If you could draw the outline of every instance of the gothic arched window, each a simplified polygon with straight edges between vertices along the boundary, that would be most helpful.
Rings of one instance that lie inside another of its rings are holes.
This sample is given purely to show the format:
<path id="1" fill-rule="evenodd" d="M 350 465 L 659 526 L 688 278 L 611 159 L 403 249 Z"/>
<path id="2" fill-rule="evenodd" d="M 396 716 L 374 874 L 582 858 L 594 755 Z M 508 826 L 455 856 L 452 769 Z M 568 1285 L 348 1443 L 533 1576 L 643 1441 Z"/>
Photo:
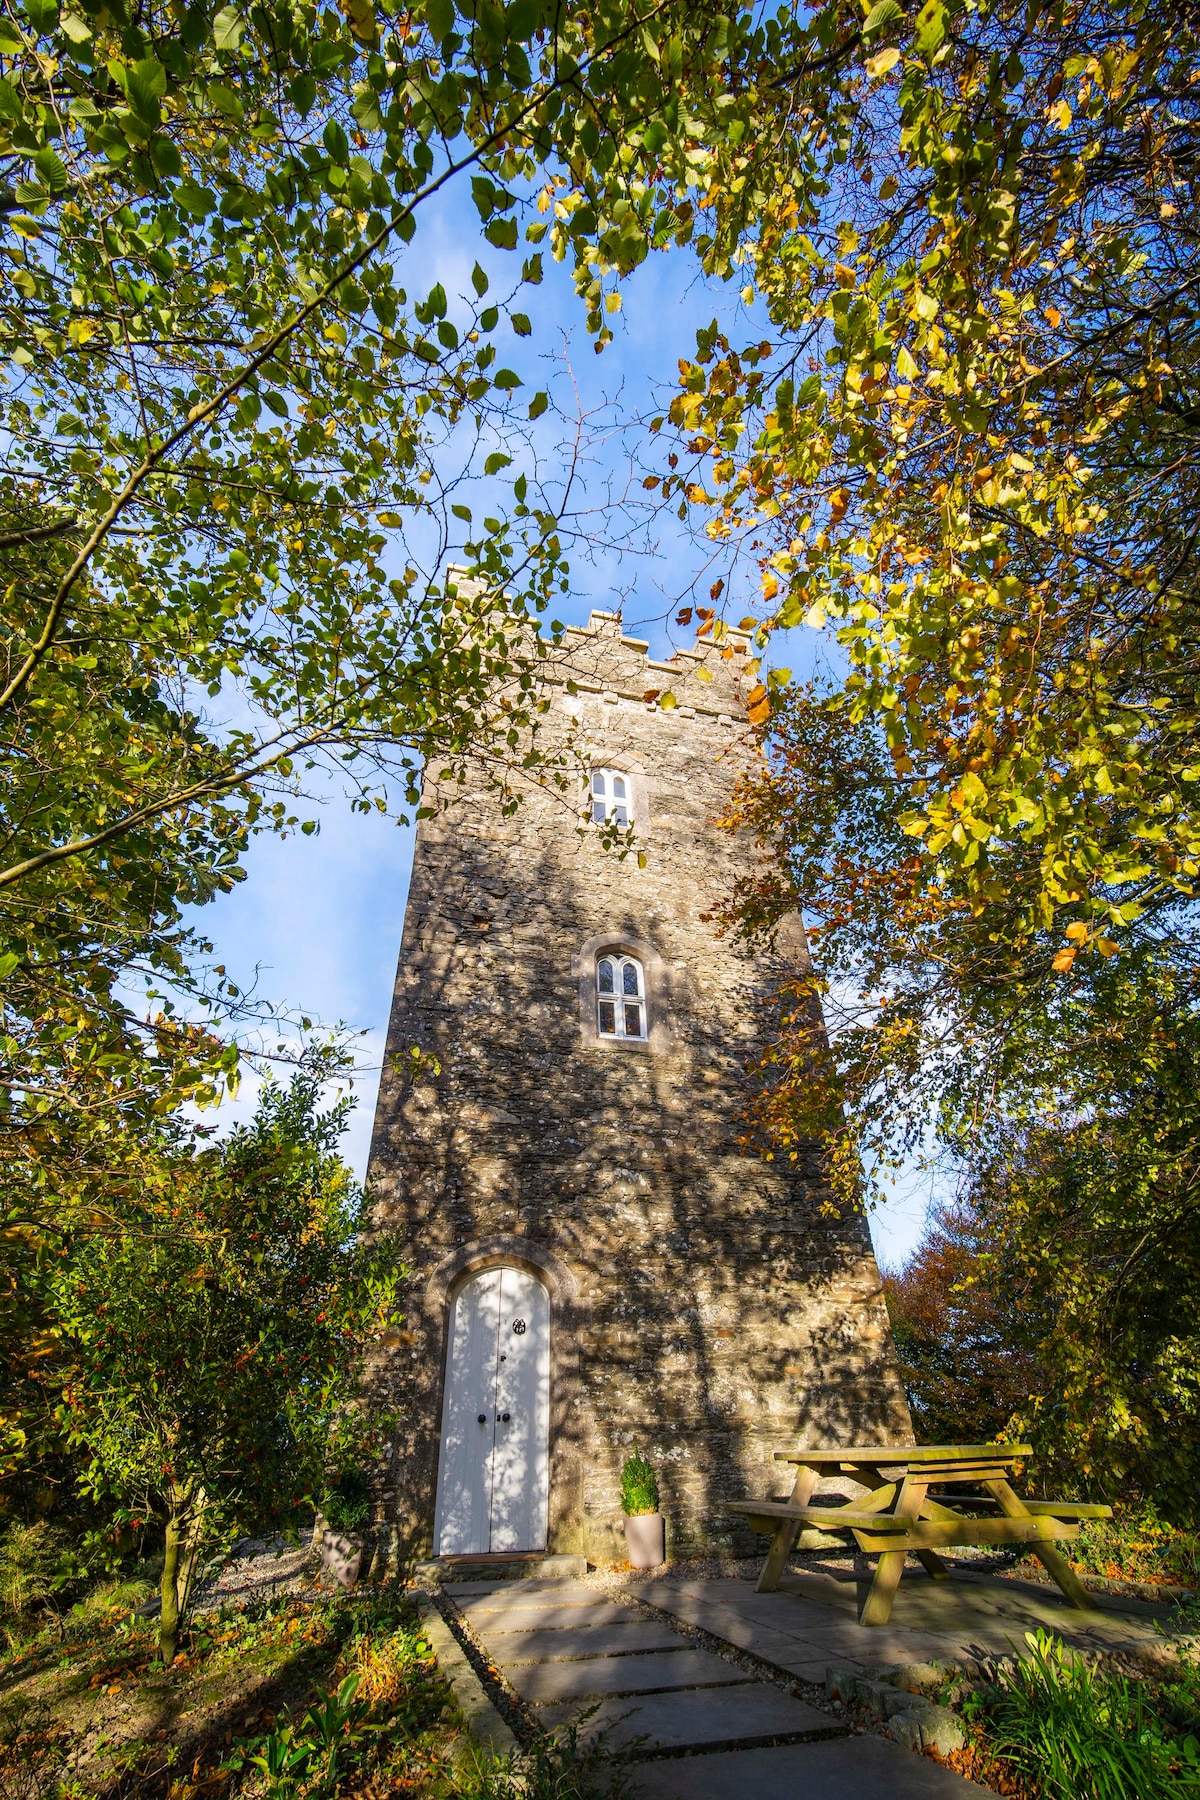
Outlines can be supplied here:
<path id="1" fill-rule="evenodd" d="M 593 822 L 603 824 L 612 821 L 621 829 L 628 829 L 632 818 L 630 779 L 624 772 L 605 768 L 596 768 L 591 773 L 591 814 Z"/>
<path id="2" fill-rule="evenodd" d="M 619 951 L 601 953 L 596 962 L 597 1027 L 600 1037 L 644 1040 L 647 1036 L 646 992 L 642 964 L 636 959 Z"/>

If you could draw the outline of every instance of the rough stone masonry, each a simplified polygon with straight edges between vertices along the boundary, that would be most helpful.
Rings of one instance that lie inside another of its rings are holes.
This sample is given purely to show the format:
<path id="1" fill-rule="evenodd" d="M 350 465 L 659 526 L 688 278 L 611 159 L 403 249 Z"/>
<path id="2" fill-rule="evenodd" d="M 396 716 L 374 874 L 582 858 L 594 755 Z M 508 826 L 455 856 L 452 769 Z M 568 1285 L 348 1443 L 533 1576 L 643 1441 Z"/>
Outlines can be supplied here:
<path id="1" fill-rule="evenodd" d="M 720 937 L 703 915 L 731 891 L 747 842 L 716 824 L 752 754 L 735 657 L 704 649 L 654 664 L 613 614 L 596 613 L 550 659 L 551 727 L 583 748 L 577 791 L 567 797 L 533 788 L 510 818 L 482 780 L 419 827 L 369 1172 L 378 1229 L 396 1233 L 412 1270 L 402 1322 L 387 1337 L 372 1386 L 399 1419 L 377 1495 L 383 1539 L 399 1557 L 430 1554 L 450 1303 L 471 1273 L 509 1261 L 534 1271 L 549 1289 L 551 1308 L 549 1550 L 622 1561 L 619 1465 L 636 1444 L 659 1466 L 671 1554 L 752 1548 L 748 1528 L 727 1516 L 726 1502 L 788 1489 L 772 1453 L 797 1445 L 912 1438 L 865 1217 L 821 1212 L 827 1192 L 816 1148 L 796 1165 L 741 1153 L 747 1071 L 771 1026 L 770 996 L 806 950 L 800 924 L 768 954 Z M 633 1043 L 597 1033 L 596 964 L 605 951 L 635 955 L 646 973 L 648 1036 Z M 639 857 L 606 851 L 587 819 L 590 767 L 627 774 Z M 440 1074 L 403 1072 L 412 1046 L 436 1056 Z M 674 710 L 644 698 L 653 689 L 673 692 Z"/>

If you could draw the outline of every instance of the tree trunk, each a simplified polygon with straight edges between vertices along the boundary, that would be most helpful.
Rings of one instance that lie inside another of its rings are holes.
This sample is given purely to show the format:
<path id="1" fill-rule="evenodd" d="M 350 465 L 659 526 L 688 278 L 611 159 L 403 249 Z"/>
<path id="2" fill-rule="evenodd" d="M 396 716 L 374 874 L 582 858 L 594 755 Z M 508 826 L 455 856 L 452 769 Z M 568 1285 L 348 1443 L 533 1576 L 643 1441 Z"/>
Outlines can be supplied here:
<path id="1" fill-rule="evenodd" d="M 169 1666 L 176 1656 L 178 1633 L 186 1614 L 191 1595 L 201 1542 L 205 1504 L 205 1490 L 189 1486 L 172 1488 L 169 1497 L 169 1511 L 165 1534 L 164 1563 L 160 1589 L 161 1601 L 159 1636 L 159 1652 L 163 1666 Z"/>
<path id="2" fill-rule="evenodd" d="M 163 1666 L 169 1666 L 175 1658 L 179 1620 L 177 1580 L 180 1534 L 177 1514 L 172 1510 L 168 1517 L 165 1535 L 165 1555 L 160 1587 L 161 1602 L 159 1636 L 159 1652 Z"/>

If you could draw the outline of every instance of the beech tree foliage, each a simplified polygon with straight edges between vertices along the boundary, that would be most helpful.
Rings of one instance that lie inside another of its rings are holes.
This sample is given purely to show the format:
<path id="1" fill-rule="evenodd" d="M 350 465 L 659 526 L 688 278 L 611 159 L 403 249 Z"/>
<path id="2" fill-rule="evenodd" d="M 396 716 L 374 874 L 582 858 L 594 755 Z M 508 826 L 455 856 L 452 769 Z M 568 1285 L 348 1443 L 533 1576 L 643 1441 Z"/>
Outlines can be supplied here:
<path id="1" fill-rule="evenodd" d="M 714 543 L 757 556 L 762 569 L 761 647 L 780 626 L 827 631 L 837 644 L 816 688 L 791 687 L 783 670 L 753 696 L 768 764 L 742 794 L 733 820 L 758 832 L 764 859 L 729 907 L 730 928 L 769 932 L 783 910 L 804 909 L 818 967 L 784 995 L 780 1028 L 764 1069 L 755 1127 L 774 1155 L 823 1138 L 845 1197 L 914 1149 L 950 1148 L 1033 1310 L 1027 1419 L 1087 1477 L 1127 1474 L 1183 1504 L 1173 1446 L 1192 1444 L 1196 1363 L 1193 1336 L 1171 1304 L 1194 1257 L 1197 792 L 1195 473 L 1197 447 L 1196 32 L 1192 15 L 1131 4 L 881 3 L 775 16 L 753 70 L 757 130 L 717 153 L 708 174 L 714 241 L 734 244 L 771 324 L 749 345 L 706 331 L 669 412 L 677 460 L 664 485 L 695 509 Z"/>
<path id="2" fill-rule="evenodd" d="M 537 620 L 566 581 L 564 536 L 529 440 L 549 401 L 508 365 L 531 326 L 545 246 L 574 262 L 589 329 L 607 342 L 618 281 L 655 247 L 693 232 L 696 210 L 680 196 L 704 119 L 719 119 L 738 32 L 715 9 L 424 4 L 396 14 L 369 5 L 10 4 L 0 9 L 0 151 L 5 229 L 0 255 L 0 345 L 5 443 L 0 499 L 5 655 L 0 673 L 0 875 L 5 1023 L 0 1144 L 15 1188 L 14 1219 L 44 1218 L 52 1192 L 136 1152 L 136 1123 L 236 1080 L 239 993 L 222 971 L 202 976 L 203 946 L 183 929 L 183 909 L 229 888 L 253 832 L 295 828 L 297 791 L 323 765 L 360 808 L 415 807 L 424 764 L 538 762 Z M 464 295 L 432 280 L 422 225 L 453 192 L 477 217 L 480 251 L 512 253 L 512 278 L 501 284 L 476 260 Z M 129 994 L 149 983 L 148 1012 Z"/>

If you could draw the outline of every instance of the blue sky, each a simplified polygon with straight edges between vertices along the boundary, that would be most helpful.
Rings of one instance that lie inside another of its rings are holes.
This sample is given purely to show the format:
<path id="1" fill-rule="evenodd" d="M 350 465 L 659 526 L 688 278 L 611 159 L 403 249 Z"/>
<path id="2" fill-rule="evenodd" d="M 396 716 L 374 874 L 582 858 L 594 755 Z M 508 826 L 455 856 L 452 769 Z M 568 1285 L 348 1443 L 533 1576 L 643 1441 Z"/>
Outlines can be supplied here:
<path id="1" fill-rule="evenodd" d="M 402 928 L 412 851 L 412 831 L 382 816 L 353 815 L 337 791 L 318 794 L 318 835 L 258 839 L 246 859 L 246 881 L 194 917 L 233 977 L 257 982 L 260 995 L 363 1033 L 358 1101 L 343 1148 L 360 1176 L 365 1168 L 379 1066 Z M 564 412 L 572 410 L 576 392 L 592 419 L 583 479 L 593 534 L 629 536 L 629 513 L 606 507 L 612 494 L 630 493 L 642 505 L 641 475 L 656 457 L 656 446 L 634 422 L 661 408 L 677 372 L 677 360 L 692 353 L 696 328 L 718 316 L 736 341 L 752 341 L 763 329 L 742 306 L 735 288 L 703 280 L 687 252 L 675 251 L 657 257 L 627 281 L 613 345 L 596 357 L 566 270 L 546 259 L 546 280 L 521 302 L 534 323 L 533 337 L 523 343 L 499 336 L 504 359 L 522 375 L 529 390 L 547 386 Z M 640 546 L 602 544 L 572 553 L 572 590 L 553 609 L 565 623 L 583 622 L 592 608 L 622 607 L 627 629 L 650 639 L 652 655 L 670 653 L 667 620 L 694 580 L 707 593 L 706 548 L 670 513 L 633 532 Z M 425 282 L 440 281 L 451 298 L 469 292 L 471 267 L 478 258 L 501 293 L 511 285 L 517 260 L 483 243 L 473 205 L 457 195 L 423 223 L 403 257 Z M 894 1266 L 921 1235 L 928 1196 L 927 1184 L 913 1175 L 871 1219 L 880 1258 Z M 819 648 L 814 633 L 773 653 L 802 673 Z M 538 429 L 537 454 L 553 463 L 564 422 L 551 411 Z M 253 1100 L 250 1082 L 237 1103 L 221 1108 L 218 1124 L 244 1113 Z M 730 609 L 736 618 L 742 609 L 736 591 Z M 410 293 L 421 282 L 409 273 Z"/>

